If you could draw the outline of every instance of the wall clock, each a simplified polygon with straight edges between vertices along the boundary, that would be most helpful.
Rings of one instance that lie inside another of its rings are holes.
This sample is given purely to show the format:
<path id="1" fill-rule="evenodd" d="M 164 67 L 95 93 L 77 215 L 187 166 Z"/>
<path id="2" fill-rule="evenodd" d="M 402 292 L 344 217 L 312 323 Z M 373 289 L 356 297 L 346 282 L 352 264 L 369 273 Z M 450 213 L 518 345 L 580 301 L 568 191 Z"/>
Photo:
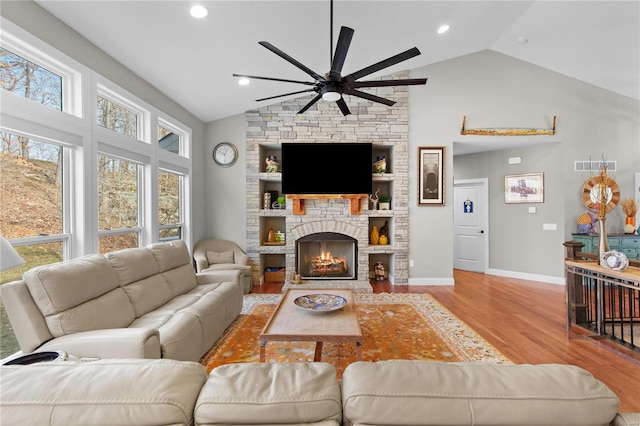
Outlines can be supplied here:
<path id="1" fill-rule="evenodd" d="M 600 176 L 594 176 L 585 181 L 582 190 L 582 197 L 584 205 L 590 210 L 596 212 L 598 211 L 598 207 L 600 200 L 600 191 L 599 191 L 602 180 Z M 620 199 L 620 190 L 618 184 L 610 176 L 607 183 L 608 183 L 605 193 L 606 197 L 607 208 L 606 211 L 608 212 L 615 208 Z"/>
<path id="2" fill-rule="evenodd" d="M 235 145 L 231 143 L 227 142 L 222 142 L 215 146 L 213 150 L 213 158 L 215 162 L 219 165 L 223 167 L 228 167 L 232 165 L 237 161 L 238 155 L 238 151 Z"/>

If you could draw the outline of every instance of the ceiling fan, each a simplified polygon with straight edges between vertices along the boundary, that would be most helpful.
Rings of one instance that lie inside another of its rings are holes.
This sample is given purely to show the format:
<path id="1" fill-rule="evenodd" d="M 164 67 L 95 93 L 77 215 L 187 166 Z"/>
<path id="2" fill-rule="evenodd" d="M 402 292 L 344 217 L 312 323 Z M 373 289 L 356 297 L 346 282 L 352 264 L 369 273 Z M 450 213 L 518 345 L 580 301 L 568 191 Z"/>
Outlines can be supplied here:
<path id="1" fill-rule="evenodd" d="M 313 87 L 307 89 L 264 98 L 255 101 L 261 101 L 308 92 L 317 92 L 316 96 L 297 113 L 302 114 L 322 98 L 327 101 L 335 101 L 341 112 L 345 116 L 351 113 L 342 95 L 351 95 L 390 106 L 396 102 L 359 90 L 360 88 L 416 85 L 426 85 L 427 78 L 363 81 L 357 81 L 361 78 L 419 55 L 420 51 L 415 47 L 399 54 L 393 56 L 345 76 L 340 75 L 355 30 L 342 25 L 334 55 L 331 49 L 333 42 L 333 0 L 331 0 L 330 11 L 330 71 L 322 76 L 268 42 L 260 40 L 259 44 L 286 60 L 312 77 L 316 81 L 312 82 L 239 74 L 233 74 L 234 77 L 240 77 L 302 84 Z"/>

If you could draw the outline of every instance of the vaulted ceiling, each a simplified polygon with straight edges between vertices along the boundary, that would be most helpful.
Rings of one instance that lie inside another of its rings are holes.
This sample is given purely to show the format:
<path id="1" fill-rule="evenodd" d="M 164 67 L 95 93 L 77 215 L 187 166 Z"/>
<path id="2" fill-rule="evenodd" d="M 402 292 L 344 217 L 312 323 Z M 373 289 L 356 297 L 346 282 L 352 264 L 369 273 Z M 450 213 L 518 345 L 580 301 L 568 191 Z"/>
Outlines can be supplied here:
<path id="1" fill-rule="evenodd" d="M 320 74 L 328 72 L 330 62 L 330 0 L 272 1 L 268 0 L 200 1 L 210 12 L 204 19 L 193 19 L 188 12 L 193 1 L 71 1 L 35 0 L 43 7 L 93 43 L 205 122 L 216 120 L 285 99 L 259 102 L 255 99 L 301 90 L 306 86 L 289 83 L 254 80 L 247 86 L 240 86 L 233 73 L 312 81 L 307 74 L 258 44 L 265 40 Z M 341 26 L 348 26 L 356 30 L 343 69 L 344 75 L 416 46 L 422 54 L 371 76 L 375 77 L 406 69 L 411 69 L 486 49 L 494 50 L 629 97 L 640 99 L 640 1 L 359 1 L 335 0 L 333 8 L 334 46 Z M 450 26 L 449 31 L 439 36 L 435 30 L 444 23 Z"/>

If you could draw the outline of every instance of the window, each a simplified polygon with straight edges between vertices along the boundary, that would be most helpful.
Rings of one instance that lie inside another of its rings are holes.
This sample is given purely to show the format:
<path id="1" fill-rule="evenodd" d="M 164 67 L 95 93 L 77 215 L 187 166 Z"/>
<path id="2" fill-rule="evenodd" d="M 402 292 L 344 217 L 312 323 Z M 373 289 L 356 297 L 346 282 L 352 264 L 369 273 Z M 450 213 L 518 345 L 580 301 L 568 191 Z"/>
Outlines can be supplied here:
<path id="1" fill-rule="evenodd" d="M 159 173 L 159 180 L 158 184 L 159 190 L 159 240 L 162 241 L 180 239 L 182 236 L 182 179 L 180 175 L 170 172 L 161 170 Z"/>
<path id="2" fill-rule="evenodd" d="M 0 284 L 19 279 L 26 270 L 92 253 L 103 253 L 124 248 L 136 247 L 167 239 L 190 239 L 189 200 L 192 164 L 190 159 L 191 129 L 69 57 L 0 16 L 2 31 L 0 35 L 0 95 L 3 99 L 0 114 L 0 231 L 26 261 L 25 266 L 0 273 Z M 0 357 L 4 358 L 19 349 L 2 303 L 0 303 L 1 336 L 0 341 Z M 159 133 L 153 144 L 150 135 Z"/>
<path id="3" fill-rule="evenodd" d="M 97 97 L 97 124 L 101 126 L 112 130 L 124 135 L 134 138 L 138 138 L 138 115 L 134 112 L 107 99 L 99 95 Z"/>
<path id="4" fill-rule="evenodd" d="M 14 93 L 39 103 L 53 108 L 58 110 L 62 110 L 62 77 L 1 47 L 0 49 L 0 79 L 3 89 Z"/>
<path id="5" fill-rule="evenodd" d="M 132 162 L 100 154 L 98 161 L 98 206 L 99 252 L 104 253 L 125 248 L 137 247 L 139 243 L 139 165 Z"/>
<path id="6" fill-rule="evenodd" d="M 1 142 L 0 151 L 0 234 L 12 241 L 21 257 L 25 260 L 25 264 L 21 267 L 0 273 L 0 285 L 20 278 L 24 272 L 37 266 L 63 261 L 67 237 L 64 233 L 63 178 L 63 148 L 57 144 L 47 143 L 2 131 L 0 135 Z M 0 306 L 0 313 L 2 328 L 0 351 L 0 357 L 5 357 L 19 350 L 13 331 L 3 306 Z"/>
<path id="7" fill-rule="evenodd" d="M 162 126 L 158 126 L 158 144 L 159 148 L 176 154 L 180 154 L 181 143 L 181 139 L 179 134 L 174 133 L 170 130 Z"/>

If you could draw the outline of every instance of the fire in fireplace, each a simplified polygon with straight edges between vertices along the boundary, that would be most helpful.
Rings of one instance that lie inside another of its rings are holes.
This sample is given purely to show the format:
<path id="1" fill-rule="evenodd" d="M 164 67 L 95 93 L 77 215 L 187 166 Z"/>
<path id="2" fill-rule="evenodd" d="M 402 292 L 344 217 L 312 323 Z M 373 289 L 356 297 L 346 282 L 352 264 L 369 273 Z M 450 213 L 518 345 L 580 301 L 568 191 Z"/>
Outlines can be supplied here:
<path id="1" fill-rule="evenodd" d="M 356 253 L 357 247 L 356 240 L 346 235 L 328 232 L 306 235 L 296 241 L 296 267 L 299 274 L 305 279 L 356 279 Z"/>

